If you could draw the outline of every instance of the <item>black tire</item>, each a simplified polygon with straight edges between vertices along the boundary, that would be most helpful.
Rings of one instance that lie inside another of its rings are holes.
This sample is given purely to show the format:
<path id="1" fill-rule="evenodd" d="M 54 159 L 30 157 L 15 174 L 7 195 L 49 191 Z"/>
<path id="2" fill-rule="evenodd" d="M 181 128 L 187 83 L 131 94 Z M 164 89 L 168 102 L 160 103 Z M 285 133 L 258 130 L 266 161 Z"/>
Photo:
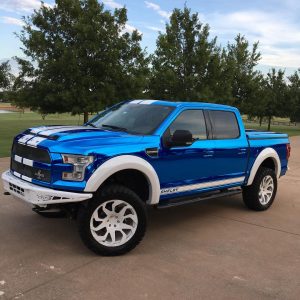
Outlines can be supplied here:
<path id="1" fill-rule="evenodd" d="M 124 186 L 116 184 L 113 184 L 103 188 L 93 199 L 92 198 L 84 208 L 84 206 L 79 209 L 78 216 L 79 233 L 83 242 L 87 247 L 98 255 L 111 256 L 115 256 L 125 254 L 137 246 L 142 239 L 145 233 L 147 225 L 147 217 L 146 206 L 136 193 Z M 133 235 L 127 242 L 121 245 L 109 247 L 100 243 L 94 238 L 90 224 L 93 213 L 97 210 L 100 205 L 110 200 L 114 200 L 116 199 L 121 200 L 132 206 L 135 210 L 138 222 Z"/>
<path id="2" fill-rule="evenodd" d="M 258 170 L 256 175 L 251 186 L 245 186 L 243 189 L 243 200 L 246 206 L 250 209 L 257 211 L 263 211 L 268 209 L 272 204 L 276 195 L 277 189 L 277 178 L 275 172 L 271 169 L 263 167 L 260 167 Z M 273 191 L 270 200 L 266 203 L 261 203 L 259 195 L 260 190 L 260 186 L 264 178 L 268 177 L 266 176 L 271 176 L 273 180 Z"/>

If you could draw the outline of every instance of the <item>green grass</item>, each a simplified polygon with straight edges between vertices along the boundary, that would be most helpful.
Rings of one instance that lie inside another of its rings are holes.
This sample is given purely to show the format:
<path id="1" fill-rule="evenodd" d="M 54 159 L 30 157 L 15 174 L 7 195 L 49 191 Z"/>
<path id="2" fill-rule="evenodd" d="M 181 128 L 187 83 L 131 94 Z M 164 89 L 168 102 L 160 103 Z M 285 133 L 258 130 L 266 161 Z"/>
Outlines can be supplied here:
<path id="1" fill-rule="evenodd" d="M 39 114 L 30 112 L 23 113 L 8 113 L 0 114 L 0 157 L 6 157 L 10 155 L 10 150 L 12 142 L 13 137 L 22 131 L 30 127 L 42 125 L 75 125 L 82 124 L 83 120 L 82 115 L 80 118 L 77 116 L 72 116 L 68 114 L 59 114 L 47 115 L 46 120 L 42 120 L 42 118 Z M 292 126 L 272 125 L 271 128 L 272 131 L 282 132 L 286 133 L 290 136 L 300 135 L 300 125 L 296 126 Z M 267 128 L 265 124 L 261 127 L 255 123 L 245 123 L 246 128 L 261 130 L 266 130 Z"/>
<path id="2" fill-rule="evenodd" d="M 30 127 L 42 125 L 75 125 L 82 124 L 83 120 L 82 115 L 80 118 L 77 116 L 72 116 L 68 114 L 61 114 L 47 115 L 46 120 L 42 120 L 42 117 L 36 113 L 29 112 L 24 114 L 20 113 L 0 113 L 0 157 L 6 157 L 10 155 L 10 150 L 12 142 L 13 137 L 22 131 Z"/>

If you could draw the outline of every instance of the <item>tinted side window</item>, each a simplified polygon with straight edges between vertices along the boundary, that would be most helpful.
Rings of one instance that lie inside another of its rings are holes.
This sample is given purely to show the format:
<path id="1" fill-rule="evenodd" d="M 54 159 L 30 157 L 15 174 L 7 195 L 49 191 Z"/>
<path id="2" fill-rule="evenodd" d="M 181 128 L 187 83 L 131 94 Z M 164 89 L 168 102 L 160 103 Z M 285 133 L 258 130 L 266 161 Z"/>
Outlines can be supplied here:
<path id="1" fill-rule="evenodd" d="M 211 111 L 209 112 L 212 123 L 213 131 L 213 138 L 216 139 L 233 139 L 239 137 L 240 133 L 239 128 L 235 114 L 233 112 L 225 111 Z"/>
<path id="2" fill-rule="evenodd" d="M 192 134 L 193 140 L 203 139 L 207 139 L 207 136 L 205 120 L 204 115 L 202 110 L 186 110 L 181 113 L 173 122 L 170 126 L 169 129 L 169 133 L 172 137 L 176 130 L 187 130 L 191 132 Z"/>

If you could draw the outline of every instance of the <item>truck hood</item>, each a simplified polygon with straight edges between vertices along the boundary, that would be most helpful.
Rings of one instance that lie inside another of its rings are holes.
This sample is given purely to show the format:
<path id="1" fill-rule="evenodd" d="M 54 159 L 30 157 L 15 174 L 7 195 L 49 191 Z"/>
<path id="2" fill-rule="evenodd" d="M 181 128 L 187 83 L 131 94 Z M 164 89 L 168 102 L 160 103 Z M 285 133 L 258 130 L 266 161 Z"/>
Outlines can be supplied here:
<path id="1" fill-rule="evenodd" d="M 75 153 L 84 154 L 94 152 L 96 152 L 107 147 L 112 148 L 112 145 L 126 147 L 140 143 L 144 136 L 130 134 L 125 132 L 106 130 L 85 126 L 42 126 L 44 127 L 30 128 L 24 134 L 28 136 L 32 135 L 32 138 L 27 141 L 28 146 L 29 145 L 34 142 L 34 139 L 40 141 L 35 146 L 48 148 L 50 152 L 67 153 Z"/>
<path id="2" fill-rule="evenodd" d="M 41 126 L 43 127 L 30 128 L 27 133 L 42 137 L 48 139 L 52 140 L 65 141 L 69 141 L 78 139 L 103 138 L 108 139 L 106 138 L 118 137 L 133 136 L 137 135 L 131 135 L 125 132 L 120 131 L 106 130 L 91 127 L 87 126 Z"/>

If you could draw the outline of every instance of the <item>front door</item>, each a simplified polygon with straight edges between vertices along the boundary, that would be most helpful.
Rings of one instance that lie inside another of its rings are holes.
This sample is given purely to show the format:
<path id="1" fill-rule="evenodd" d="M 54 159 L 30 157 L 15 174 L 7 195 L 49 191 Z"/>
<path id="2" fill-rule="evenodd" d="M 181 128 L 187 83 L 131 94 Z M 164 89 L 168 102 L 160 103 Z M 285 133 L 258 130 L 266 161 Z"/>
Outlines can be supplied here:
<path id="1" fill-rule="evenodd" d="M 208 139 L 208 133 L 203 110 L 199 109 L 189 109 L 181 112 L 165 132 L 163 136 L 163 140 L 158 159 L 154 165 L 160 179 L 162 196 L 170 194 L 177 194 L 183 192 L 190 191 L 191 189 L 196 190 L 203 188 L 207 182 L 213 179 L 215 172 L 214 168 L 212 168 L 213 156 L 213 141 Z M 192 142 L 186 145 L 176 146 L 171 146 L 166 144 L 168 140 L 172 140 L 173 135 L 177 131 L 181 131 L 189 132 L 192 136 Z"/>

